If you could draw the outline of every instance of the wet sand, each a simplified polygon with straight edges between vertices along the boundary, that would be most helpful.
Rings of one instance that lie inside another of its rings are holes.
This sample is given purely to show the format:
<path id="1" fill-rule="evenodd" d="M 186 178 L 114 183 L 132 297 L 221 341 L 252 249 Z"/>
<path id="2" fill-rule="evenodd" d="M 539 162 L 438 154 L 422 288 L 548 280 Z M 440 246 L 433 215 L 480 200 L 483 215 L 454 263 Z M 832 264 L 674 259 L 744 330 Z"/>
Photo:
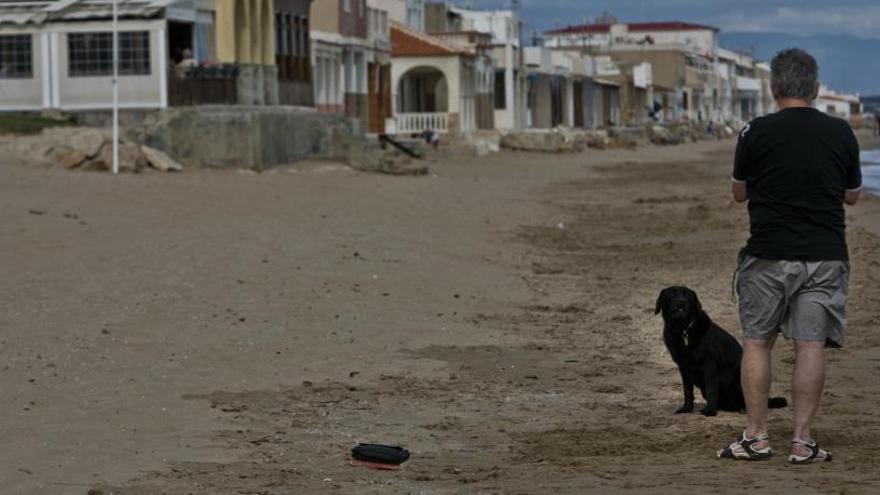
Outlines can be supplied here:
<path id="1" fill-rule="evenodd" d="M 880 484 L 880 463 L 872 459 L 880 438 L 880 345 L 878 305 L 880 301 L 880 201 L 870 198 L 849 211 L 852 266 L 849 346 L 831 354 L 827 389 L 814 433 L 836 455 L 834 464 L 794 468 L 780 454 L 767 463 L 719 463 L 712 455 L 744 426 L 743 415 L 723 412 L 713 418 L 671 414 L 681 401 L 678 373 L 663 346 L 653 307 L 658 290 L 671 284 L 695 287 L 712 318 L 735 335 L 740 335 L 729 283 L 736 252 L 747 237 L 747 211 L 728 197 L 733 140 L 663 148 L 593 151 L 575 155 L 504 153 L 480 159 L 447 157 L 432 163 L 433 177 L 405 178 L 360 174 L 329 164 L 310 164 L 259 175 L 205 170 L 121 177 L 5 164 L 0 168 L 1 242 L 0 357 L 4 390 L 0 482 L 3 493 L 221 494 L 361 493 L 671 493 L 696 488 L 722 493 L 874 493 Z M 412 459 L 398 472 L 378 472 L 347 466 L 347 452 L 358 441 L 398 443 L 413 451 Z M 774 394 L 787 396 L 792 347 L 784 342 L 774 356 Z M 791 410 L 771 411 L 770 432 L 779 454 L 786 451 Z"/>

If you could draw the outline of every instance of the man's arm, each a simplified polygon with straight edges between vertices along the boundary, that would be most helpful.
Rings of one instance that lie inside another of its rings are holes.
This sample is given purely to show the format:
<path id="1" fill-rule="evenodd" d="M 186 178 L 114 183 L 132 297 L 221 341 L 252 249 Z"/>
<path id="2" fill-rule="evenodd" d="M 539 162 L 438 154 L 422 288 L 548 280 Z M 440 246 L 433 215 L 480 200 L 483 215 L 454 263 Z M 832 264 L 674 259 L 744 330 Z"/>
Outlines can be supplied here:
<path id="1" fill-rule="evenodd" d="M 751 123 L 745 125 L 738 136 L 738 140 L 735 152 L 733 172 L 731 176 L 731 189 L 734 200 L 738 203 L 744 202 L 748 199 L 746 178 L 748 173 L 749 157 L 746 142 L 746 138 L 751 128 Z"/>
<path id="2" fill-rule="evenodd" d="M 740 181 L 732 178 L 731 186 L 733 199 L 738 203 L 744 202 L 748 199 L 747 194 L 747 186 L 745 181 Z"/>
<path id="3" fill-rule="evenodd" d="M 844 199 L 845 204 L 850 205 L 854 205 L 858 202 L 860 195 L 862 183 L 862 179 L 860 157 L 860 152 L 858 142 L 851 128 L 847 124 L 847 150 L 848 158 L 846 184 Z"/>
<path id="4" fill-rule="evenodd" d="M 846 190 L 845 192 L 844 201 L 846 204 L 851 206 L 856 204 L 859 200 L 861 191 L 861 187 L 851 190 Z"/>

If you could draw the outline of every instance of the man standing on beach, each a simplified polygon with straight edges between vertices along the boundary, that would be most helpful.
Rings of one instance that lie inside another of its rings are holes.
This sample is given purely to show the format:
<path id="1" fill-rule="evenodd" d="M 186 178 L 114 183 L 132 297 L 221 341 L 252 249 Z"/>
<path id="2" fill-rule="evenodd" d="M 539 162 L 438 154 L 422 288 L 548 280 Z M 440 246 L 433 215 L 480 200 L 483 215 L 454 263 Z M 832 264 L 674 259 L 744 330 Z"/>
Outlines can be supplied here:
<path id="1" fill-rule="evenodd" d="M 844 203 L 854 205 L 860 196 L 861 178 L 858 143 L 848 123 L 822 113 L 811 106 L 818 93 L 818 67 L 814 58 L 800 49 L 789 49 L 778 53 L 771 63 L 771 88 L 780 111 L 751 121 L 739 134 L 732 180 L 732 195 L 737 202 L 749 201 L 750 237 L 738 260 L 737 281 L 740 317 L 744 334 L 741 382 L 746 402 L 748 426 L 735 442 L 717 452 L 717 458 L 752 460 L 769 458 L 772 453 L 767 432 L 767 410 L 771 379 L 771 351 L 778 333 L 794 341 L 796 357 L 791 384 L 794 429 L 789 461 L 796 464 L 831 460 L 831 453 L 817 446 L 810 429 L 817 411 L 825 380 L 825 348 L 844 345 L 849 268 L 846 240 Z"/>

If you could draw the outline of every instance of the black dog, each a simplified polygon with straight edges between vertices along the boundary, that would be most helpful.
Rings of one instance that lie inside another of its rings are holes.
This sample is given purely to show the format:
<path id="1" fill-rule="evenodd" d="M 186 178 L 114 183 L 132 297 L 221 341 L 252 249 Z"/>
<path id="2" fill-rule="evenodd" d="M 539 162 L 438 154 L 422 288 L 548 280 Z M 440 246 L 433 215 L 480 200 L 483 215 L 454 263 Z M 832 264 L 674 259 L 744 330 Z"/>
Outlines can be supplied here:
<path id="1" fill-rule="evenodd" d="M 703 310 L 696 293 L 687 287 L 674 286 L 661 290 L 656 303 L 655 314 L 662 313 L 664 321 L 664 342 L 680 372 L 684 391 L 684 403 L 675 413 L 688 413 L 694 410 L 694 386 L 698 386 L 707 404 L 700 412 L 706 416 L 715 416 L 718 410 L 733 411 L 744 411 L 745 405 L 740 379 L 742 348 L 735 338 L 713 322 Z M 787 405 L 785 398 L 770 398 L 768 404 L 769 408 L 781 408 Z"/>

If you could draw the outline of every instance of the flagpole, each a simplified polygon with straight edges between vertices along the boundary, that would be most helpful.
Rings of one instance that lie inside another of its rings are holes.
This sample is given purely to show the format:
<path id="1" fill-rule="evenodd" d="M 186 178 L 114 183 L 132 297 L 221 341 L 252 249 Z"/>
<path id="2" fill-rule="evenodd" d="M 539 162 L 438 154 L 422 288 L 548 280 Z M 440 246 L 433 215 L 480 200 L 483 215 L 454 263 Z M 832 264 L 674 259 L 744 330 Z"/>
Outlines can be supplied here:
<path id="1" fill-rule="evenodd" d="M 113 130 L 113 175 L 119 174 L 119 133 L 118 110 L 118 58 L 119 52 L 118 29 L 118 0 L 112 0 L 112 38 L 113 70 L 112 88 Z"/>

